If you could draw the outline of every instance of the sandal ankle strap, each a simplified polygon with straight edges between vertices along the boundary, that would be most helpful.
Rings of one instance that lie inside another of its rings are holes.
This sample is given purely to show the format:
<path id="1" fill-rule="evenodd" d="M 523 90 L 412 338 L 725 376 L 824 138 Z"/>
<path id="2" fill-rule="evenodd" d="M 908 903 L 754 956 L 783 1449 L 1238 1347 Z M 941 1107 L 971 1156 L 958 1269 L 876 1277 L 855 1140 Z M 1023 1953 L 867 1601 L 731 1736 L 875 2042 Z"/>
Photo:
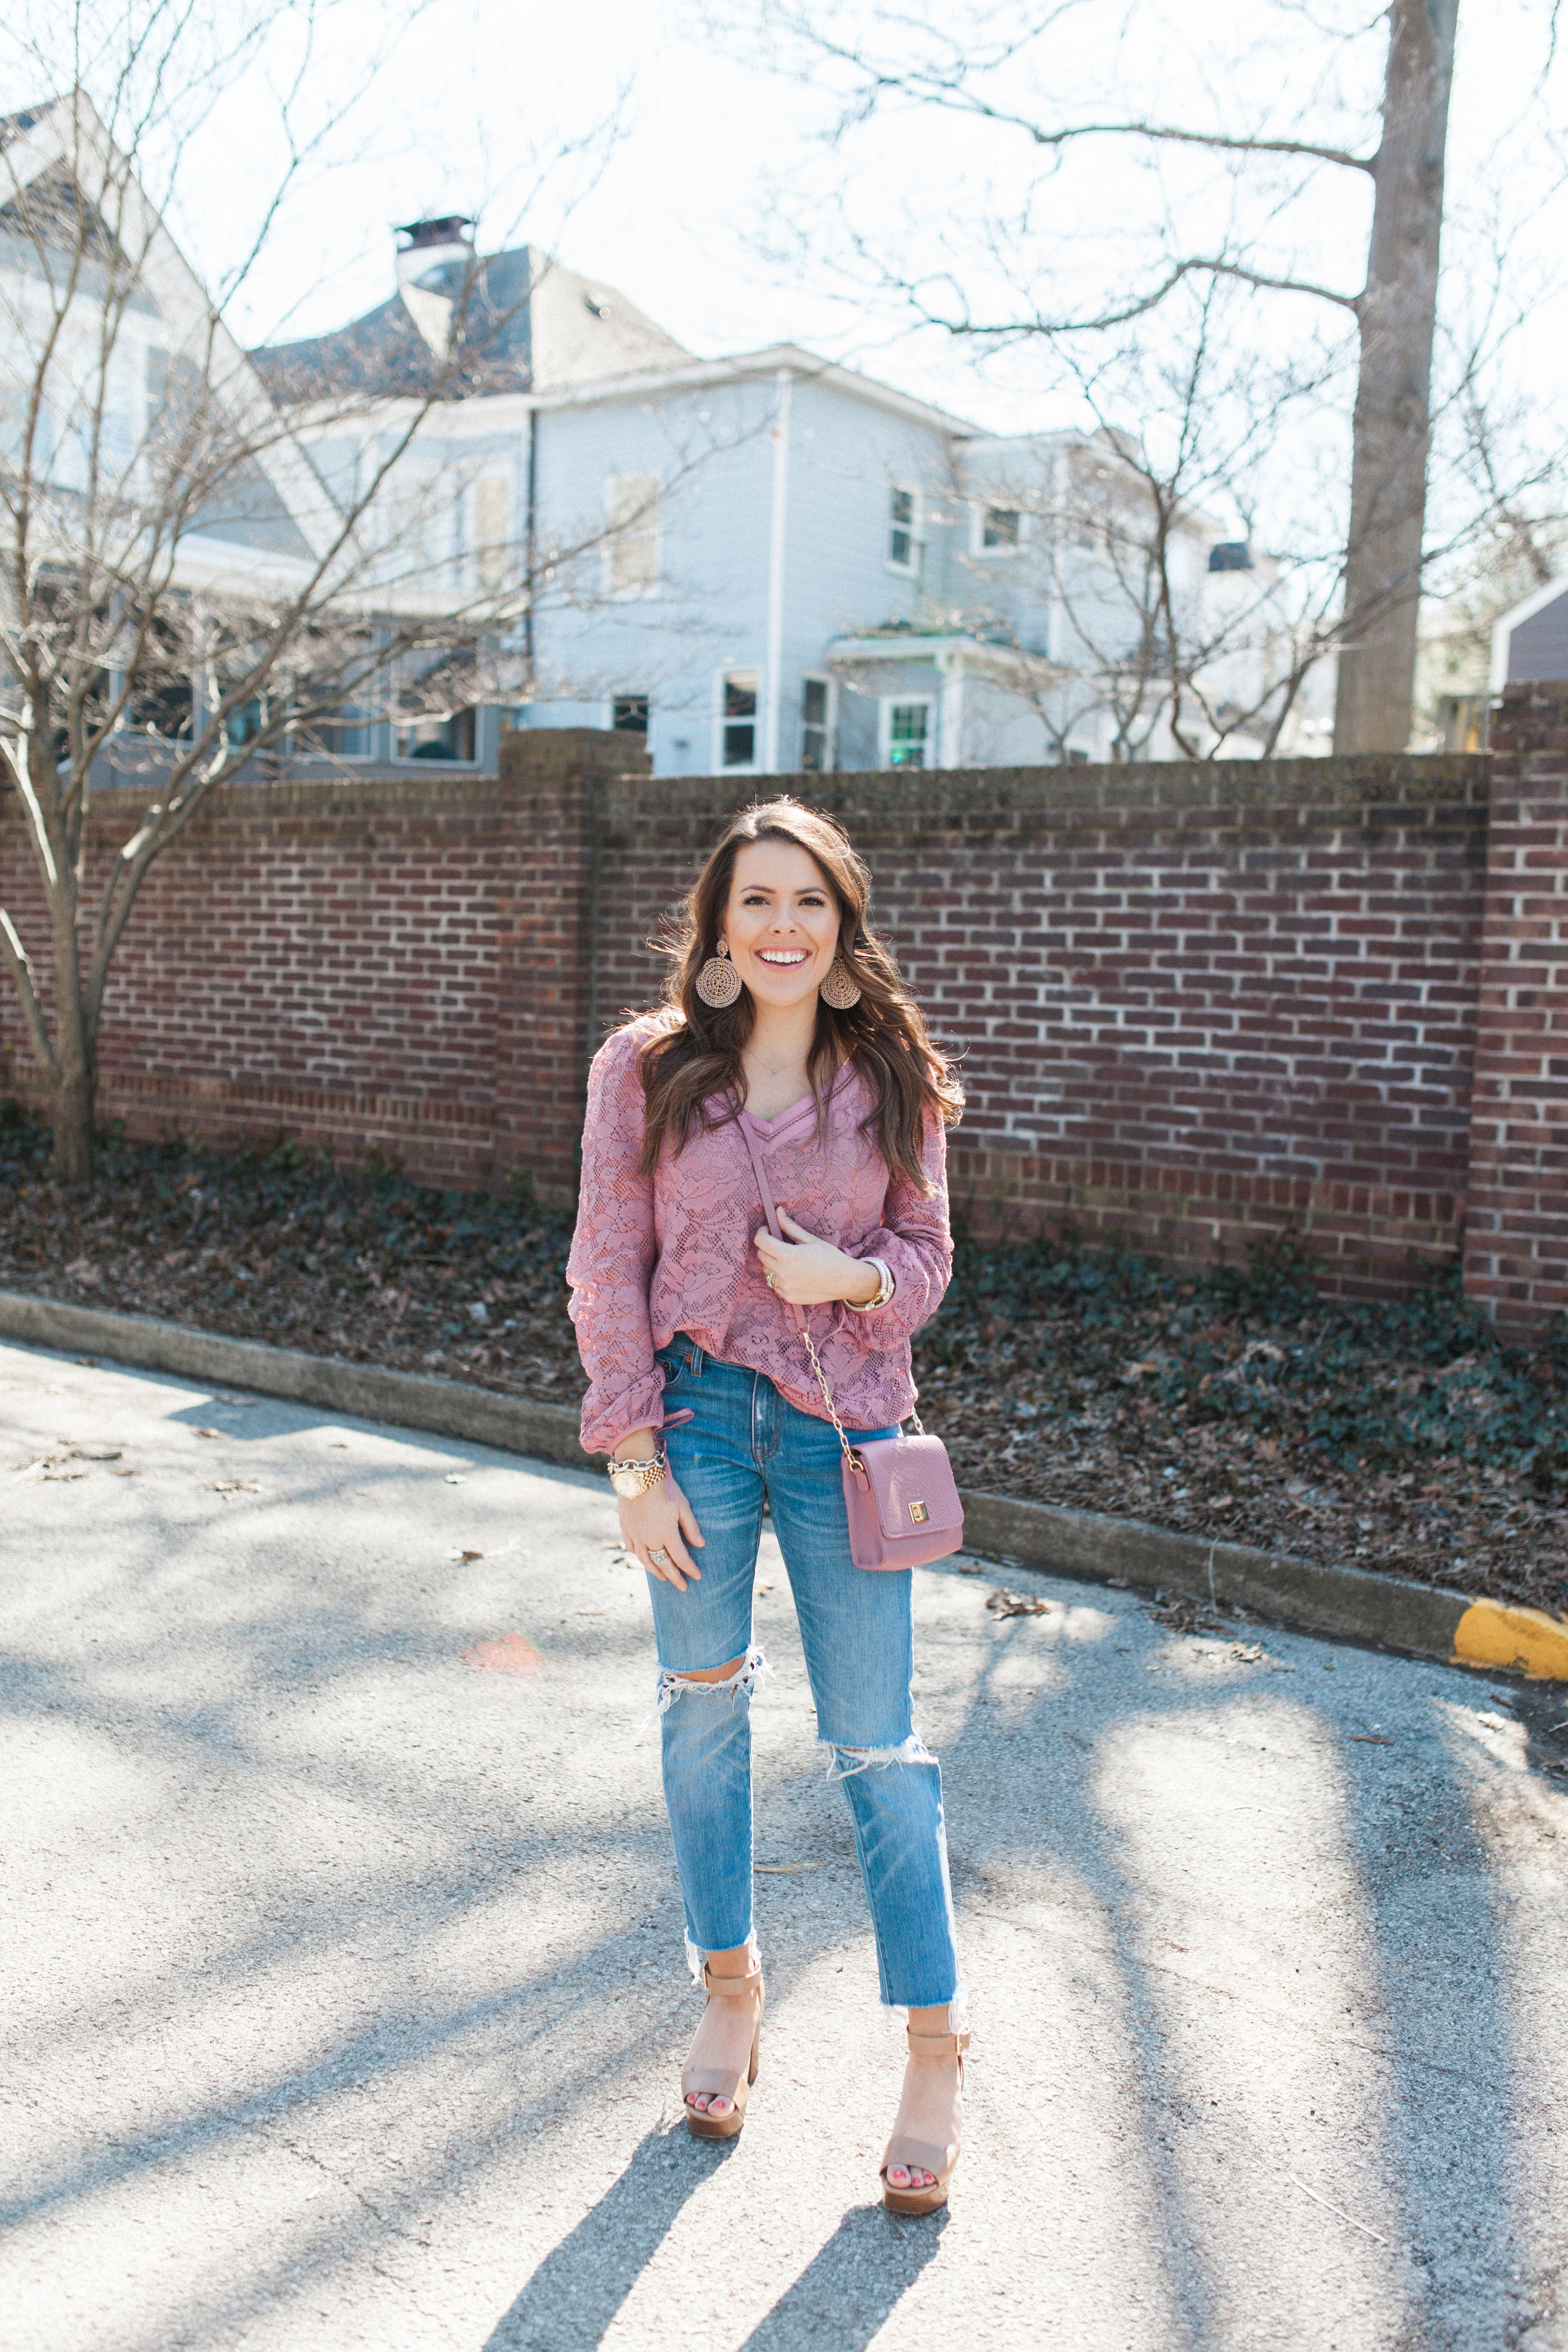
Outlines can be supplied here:
<path id="1" fill-rule="evenodd" d="M 970 2034 L 967 2029 L 938 2034 L 924 2033 L 906 2028 L 906 2039 L 911 2053 L 927 2056 L 946 2055 L 962 2055 L 969 2047 Z"/>
<path id="2" fill-rule="evenodd" d="M 703 1973 L 703 1988 L 711 1995 L 728 1998 L 747 1994 L 761 1984 L 762 1973 L 760 1963 L 744 1977 L 717 1976 L 713 1973 L 710 1963 L 705 1960 Z"/>

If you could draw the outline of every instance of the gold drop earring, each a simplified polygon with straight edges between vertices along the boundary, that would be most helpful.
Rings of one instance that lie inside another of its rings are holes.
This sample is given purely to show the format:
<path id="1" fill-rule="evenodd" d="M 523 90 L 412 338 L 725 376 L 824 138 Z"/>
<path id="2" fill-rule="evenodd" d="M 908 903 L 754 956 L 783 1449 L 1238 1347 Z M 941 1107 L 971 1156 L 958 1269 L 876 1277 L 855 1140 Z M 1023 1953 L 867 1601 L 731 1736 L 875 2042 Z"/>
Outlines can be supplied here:
<path id="1" fill-rule="evenodd" d="M 819 993 L 823 1003 L 835 1011 L 848 1011 L 860 1003 L 862 992 L 841 957 L 836 954 L 829 973 L 820 984 Z"/>
<path id="2" fill-rule="evenodd" d="M 725 1009 L 733 1004 L 740 992 L 742 984 L 737 969 L 726 947 L 722 947 L 702 965 L 695 982 L 696 992 L 704 1003 L 716 1010 Z"/>

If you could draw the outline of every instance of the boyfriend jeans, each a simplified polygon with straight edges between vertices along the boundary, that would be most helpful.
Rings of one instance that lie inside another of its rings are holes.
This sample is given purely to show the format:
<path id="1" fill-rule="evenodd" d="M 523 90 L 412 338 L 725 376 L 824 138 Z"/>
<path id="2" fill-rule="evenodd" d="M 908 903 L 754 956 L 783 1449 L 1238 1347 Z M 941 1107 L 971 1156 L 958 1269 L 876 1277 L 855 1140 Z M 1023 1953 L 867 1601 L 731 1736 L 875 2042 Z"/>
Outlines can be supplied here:
<path id="1" fill-rule="evenodd" d="M 661 1354 L 667 1411 L 690 1410 L 692 1419 L 664 1433 L 670 1465 L 706 1541 L 693 1553 L 702 1575 L 684 1591 L 650 1576 L 657 1645 L 664 1783 L 683 1895 L 688 1948 L 699 1955 L 742 1947 L 752 1937 L 753 1847 L 749 1709 L 762 1655 L 752 1644 L 752 1600 L 765 1496 L 790 1580 L 821 1739 L 833 1749 L 829 1771 L 844 1788 L 874 1931 L 883 2001 L 889 2006 L 935 2007 L 957 1997 L 958 1979 L 938 1764 L 915 1735 L 912 1715 L 912 1572 L 859 1570 L 851 1558 L 837 1438 L 831 1424 L 791 1406 L 765 1375 L 716 1360 L 682 1333 Z M 682 1676 L 741 1660 L 726 1681 L 706 1685 Z"/>

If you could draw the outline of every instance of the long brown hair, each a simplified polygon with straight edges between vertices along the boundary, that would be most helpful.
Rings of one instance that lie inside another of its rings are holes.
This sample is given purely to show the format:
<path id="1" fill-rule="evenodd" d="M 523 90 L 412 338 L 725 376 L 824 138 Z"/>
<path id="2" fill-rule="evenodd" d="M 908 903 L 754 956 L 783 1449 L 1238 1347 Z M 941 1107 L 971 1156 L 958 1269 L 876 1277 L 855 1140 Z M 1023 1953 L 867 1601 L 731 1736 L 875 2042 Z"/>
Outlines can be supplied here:
<path id="1" fill-rule="evenodd" d="M 820 1001 L 807 1071 L 821 1118 L 829 1090 L 844 1059 L 853 1060 L 873 1097 L 862 1131 L 873 1134 L 885 1165 L 928 1191 L 921 1160 L 925 1121 L 934 1113 L 950 1124 L 960 1116 L 964 1100 L 955 1070 L 929 1040 L 922 1017 L 891 955 L 866 919 L 871 874 L 841 827 L 829 816 L 790 797 L 741 810 L 716 844 L 689 895 L 679 930 L 668 947 L 672 966 L 664 992 L 667 1024 L 643 1047 L 643 1075 L 647 1113 L 642 1171 L 652 1173 L 666 1134 L 683 1150 L 695 1118 L 709 1127 L 732 1115 L 705 1108 L 716 1096 L 745 1100 L 742 1053 L 756 1018 L 753 1000 L 745 987 L 733 1005 L 718 1011 L 703 1003 L 695 983 L 724 930 L 737 856 L 743 845 L 773 838 L 802 848 L 821 868 L 840 913 L 839 955 L 862 993 L 849 1011 L 836 1011 Z"/>

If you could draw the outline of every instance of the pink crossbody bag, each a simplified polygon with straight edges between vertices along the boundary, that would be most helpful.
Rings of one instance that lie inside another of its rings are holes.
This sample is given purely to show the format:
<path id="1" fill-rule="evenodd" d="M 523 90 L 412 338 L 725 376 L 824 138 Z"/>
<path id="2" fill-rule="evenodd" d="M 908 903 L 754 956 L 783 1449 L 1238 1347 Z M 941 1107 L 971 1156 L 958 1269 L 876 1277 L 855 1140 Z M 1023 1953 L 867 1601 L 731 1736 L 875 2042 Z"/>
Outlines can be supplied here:
<path id="1" fill-rule="evenodd" d="M 803 1309 L 790 1307 L 840 1444 L 852 1559 L 858 1568 L 868 1570 L 910 1569 L 949 1555 L 961 1548 L 964 1513 L 946 1450 L 940 1439 L 924 1432 L 917 1414 L 911 1414 L 917 1433 L 852 1443 L 841 1422 Z M 776 1239 L 783 1239 L 763 1162 L 744 1112 L 738 1120 L 751 1158 L 769 1231 Z"/>

